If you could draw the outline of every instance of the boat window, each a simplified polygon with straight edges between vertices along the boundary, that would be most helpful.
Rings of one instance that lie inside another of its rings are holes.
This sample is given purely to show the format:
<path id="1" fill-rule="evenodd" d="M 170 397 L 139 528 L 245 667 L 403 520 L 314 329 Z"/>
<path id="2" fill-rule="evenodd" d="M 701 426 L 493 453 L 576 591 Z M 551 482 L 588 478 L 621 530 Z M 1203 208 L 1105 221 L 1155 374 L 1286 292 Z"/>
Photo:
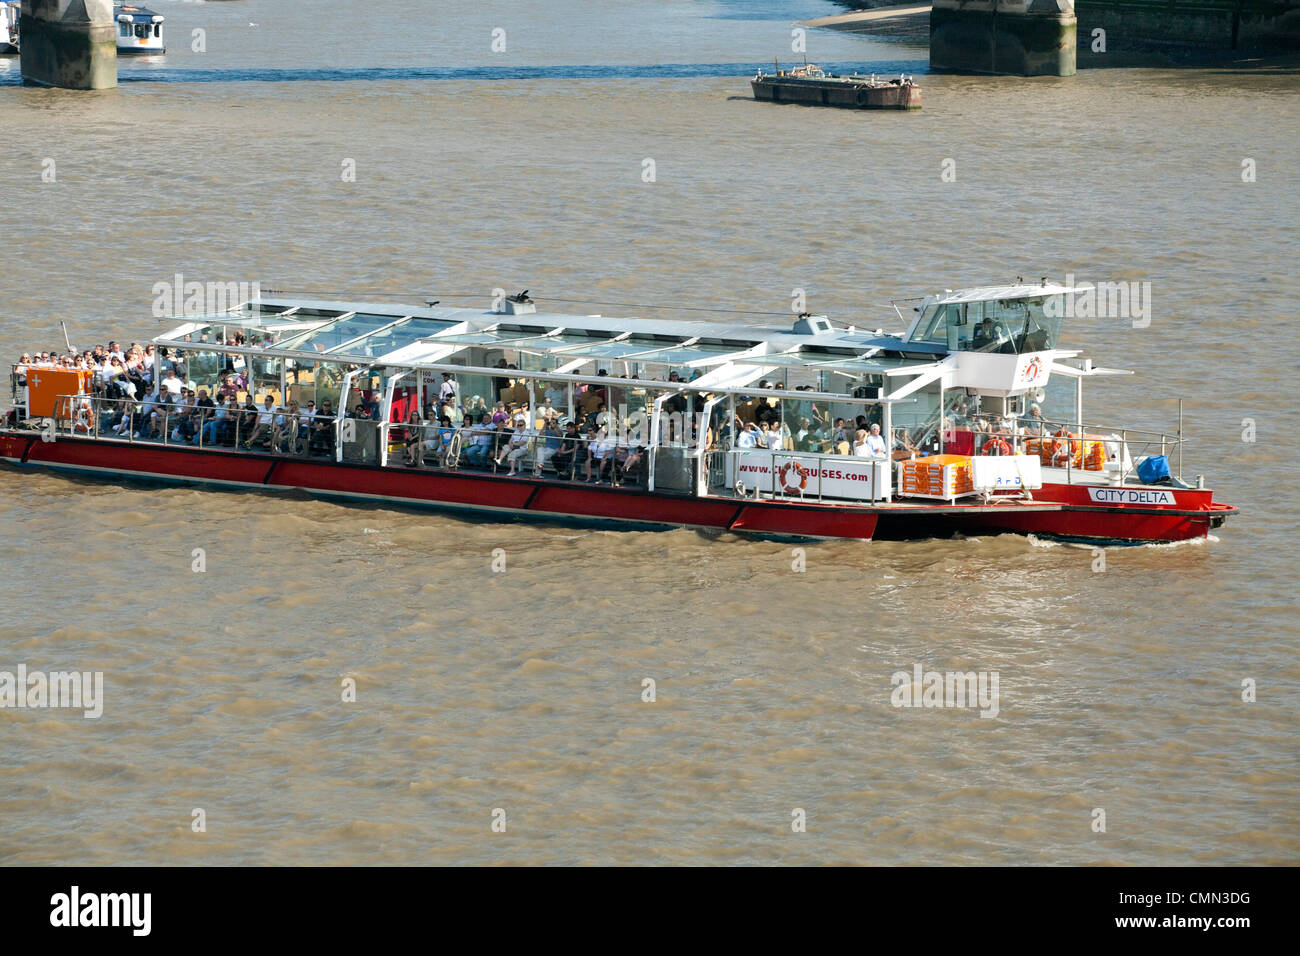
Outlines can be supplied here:
<path id="1" fill-rule="evenodd" d="M 128 22 L 121 22 L 119 25 L 119 35 L 123 37 L 132 37 L 132 25 Z"/>
<path id="2" fill-rule="evenodd" d="M 186 378 L 193 383 L 196 389 L 206 389 L 210 397 L 215 394 L 216 386 L 220 384 L 223 373 L 233 360 L 233 356 L 210 351 L 199 351 L 185 350 L 185 359 Z"/>
<path id="3" fill-rule="evenodd" d="M 963 312 L 963 304 L 941 304 L 929 306 L 923 314 L 919 327 L 920 335 L 915 336 L 913 340 L 947 345 L 950 351 L 970 347 L 962 343 L 969 341 L 970 335 Z"/>
<path id="4" fill-rule="evenodd" d="M 135 37 L 143 39 L 147 39 L 150 34 L 150 24 L 135 24 Z"/>
<path id="5" fill-rule="evenodd" d="M 1019 351 L 1041 351 L 1057 347 L 1060 325 L 1063 312 L 1063 295 L 1058 294 L 1053 296 L 1032 298 L 1028 300 L 1028 320 Z"/>

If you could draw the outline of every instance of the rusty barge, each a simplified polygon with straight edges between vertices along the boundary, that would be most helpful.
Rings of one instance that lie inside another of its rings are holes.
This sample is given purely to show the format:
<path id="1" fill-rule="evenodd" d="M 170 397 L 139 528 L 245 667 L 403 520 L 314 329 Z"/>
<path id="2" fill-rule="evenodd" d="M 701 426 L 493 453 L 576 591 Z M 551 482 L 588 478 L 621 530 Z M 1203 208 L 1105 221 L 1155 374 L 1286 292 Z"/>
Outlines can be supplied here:
<path id="1" fill-rule="evenodd" d="M 865 75 L 853 74 L 843 76 L 827 73 L 815 64 L 805 64 L 788 71 L 777 68 L 775 73 L 758 72 L 750 81 L 755 99 L 779 102 L 789 102 L 857 109 L 919 110 L 922 106 L 921 89 L 910 76 L 902 75 L 887 80 Z"/>

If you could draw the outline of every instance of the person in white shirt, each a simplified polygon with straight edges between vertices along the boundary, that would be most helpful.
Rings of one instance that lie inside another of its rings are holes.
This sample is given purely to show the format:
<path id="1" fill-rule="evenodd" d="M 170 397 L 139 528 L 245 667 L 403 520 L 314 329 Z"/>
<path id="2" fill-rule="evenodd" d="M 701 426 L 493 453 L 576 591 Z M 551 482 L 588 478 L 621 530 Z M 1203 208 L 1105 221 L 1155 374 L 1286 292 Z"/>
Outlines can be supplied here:
<path id="1" fill-rule="evenodd" d="M 502 450 L 501 456 L 496 459 L 496 465 L 501 465 L 503 456 L 509 462 L 510 468 L 508 476 L 517 475 L 519 463 L 526 453 L 531 439 L 535 433 L 533 429 L 526 427 L 526 421 L 522 418 L 517 417 L 514 421 L 514 430 L 508 443 Z"/>
<path id="2" fill-rule="evenodd" d="M 759 436 L 753 422 L 745 423 L 743 430 L 738 434 L 736 442 L 736 447 L 742 449 L 751 449 L 756 448 Z"/>
<path id="3" fill-rule="evenodd" d="M 161 390 L 171 395 L 174 399 L 179 397 L 183 386 L 181 381 L 176 375 L 174 370 L 169 370 L 166 376 L 161 383 Z"/>
<path id="4" fill-rule="evenodd" d="M 457 385 L 448 372 L 442 372 L 442 381 L 439 387 L 439 403 L 442 405 L 455 405 L 457 390 Z"/>
<path id="5" fill-rule="evenodd" d="M 259 439 L 263 432 L 273 428 L 277 417 L 276 410 L 272 396 L 268 393 L 264 399 L 264 406 L 258 413 L 256 426 L 249 439 L 243 443 L 245 448 L 251 448 L 252 444 Z"/>
<path id="6" fill-rule="evenodd" d="M 776 451 L 783 450 L 784 446 L 783 436 L 779 422 L 772 422 L 767 429 L 767 445 L 769 450 Z"/>
<path id="7" fill-rule="evenodd" d="M 888 457 L 889 453 L 887 444 L 881 433 L 880 424 L 871 424 L 870 431 L 866 438 L 867 457 L 883 458 Z"/>
<path id="8" fill-rule="evenodd" d="M 862 429 L 859 429 L 855 432 L 854 441 L 851 448 L 851 453 L 856 457 L 870 457 L 871 453 L 867 442 L 868 432 Z"/>
<path id="9" fill-rule="evenodd" d="M 597 434 L 594 441 L 590 445 L 589 458 L 587 464 L 587 474 L 588 480 L 600 485 L 606 464 L 612 464 L 616 443 L 609 433 L 602 429 Z M 591 478 L 591 467 L 593 460 L 596 466 L 595 477 Z M 611 482 L 613 477 L 611 472 Z"/>

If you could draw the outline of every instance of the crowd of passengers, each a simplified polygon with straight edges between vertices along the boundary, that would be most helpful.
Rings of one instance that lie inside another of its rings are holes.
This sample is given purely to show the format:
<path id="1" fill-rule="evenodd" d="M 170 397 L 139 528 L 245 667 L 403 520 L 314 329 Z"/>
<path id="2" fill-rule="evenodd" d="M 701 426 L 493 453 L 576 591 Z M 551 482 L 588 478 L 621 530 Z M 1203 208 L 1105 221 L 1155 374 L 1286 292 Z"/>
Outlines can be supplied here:
<path id="1" fill-rule="evenodd" d="M 444 464 L 458 434 L 460 466 L 506 470 L 508 475 L 549 471 L 578 481 L 621 483 L 643 477 L 647 451 L 643 432 L 617 420 L 606 405 L 607 391 L 597 383 L 575 386 L 573 414 L 566 413 L 570 393 L 566 383 L 552 383 L 540 394 L 537 409 L 529 411 L 527 388 L 516 378 L 517 368 L 501 359 L 492 388 L 503 399 L 490 407 L 481 395 L 461 403 L 456 377 L 444 371 L 435 399 L 389 428 L 390 441 L 403 450 L 402 461 L 409 467 Z M 245 369 L 228 364 L 212 392 L 188 380 L 184 352 L 148 344 L 122 348 L 116 341 L 81 352 L 24 354 L 15 368 L 16 384 L 23 385 L 28 367 L 91 370 L 94 395 L 113 400 L 102 404 L 97 433 L 148 440 L 166 438 L 173 443 L 265 450 L 285 454 L 326 455 L 334 453 L 338 413 L 330 401 L 280 404 L 269 390 L 257 403 Z M 777 398 L 761 395 L 737 398 L 735 418 L 703 436 L 709 447 L 824 453 L 873 458 L 907 458 L 919 451 L 904 427 L 896 429 L 892 441 L 882 435 L 879 420 L 832 418 L 815 402 L 793 422 L 783 420 Z M 966 429 L 991 436 L 1044 433 L 1040 406 L 1032 405 L 1027 418 L 1007 423 L 976 413 L 964 402 L 943 418 L 944 429 Z M 367 387 L 353 388 L 357 402 L 345 417 L 363 421 L 379 420 L 379 395 Z M 665 441 L 683 438 L 672 433 L 689 407 L 685 394 L 678 393 L 664 401 Z M 757 390 L 784 389 L 784 382 L 763 380 Z M 666 381 L 687 384 L 700 374 L 697 370 L 688 380 L 671 371 Z M 267 344 L 246 341 L 239 330 L 227 345 Z M 697 412 L 708 396 L 696 395 Z"/>

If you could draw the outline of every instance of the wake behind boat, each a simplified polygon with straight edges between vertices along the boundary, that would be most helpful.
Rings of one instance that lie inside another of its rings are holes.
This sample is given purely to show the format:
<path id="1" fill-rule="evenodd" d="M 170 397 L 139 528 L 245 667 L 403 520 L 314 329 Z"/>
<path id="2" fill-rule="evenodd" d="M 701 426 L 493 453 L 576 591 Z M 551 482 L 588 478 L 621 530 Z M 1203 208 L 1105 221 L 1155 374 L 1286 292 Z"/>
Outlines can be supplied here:
<path id="1" fill-rule="evenodd" d="M 489 310 L 259 296 L 228 310 L 188 317 L 144 347 L 103 346 L 79 355 L 24 355 L 12 370 L 12 405 L 0 434 L 0 457 L 15 465 L 253 489 L 294 488 L 320 495 L 515 517 L 574 520 L 626 527 L 694 527 L 782 537 L 871 539 L 1016 532 L 1100 542 L 1174 541 L 1205 536 L 1237 510 L 1170 472 L 1170 455 L 1180 458 L 1183 437 L 1083 419 L 1083 383 L 1095 377 L 1129 373 L 1099 367 L 1056 345 L 1068 298 L 1080 290 L 1043 281 L 927 295 L 902 335 L 833 325 L 827 316 L 802 314 L 788 327 L 579 316 L 540 311 L 526 293 L 501 299 Z"/>

